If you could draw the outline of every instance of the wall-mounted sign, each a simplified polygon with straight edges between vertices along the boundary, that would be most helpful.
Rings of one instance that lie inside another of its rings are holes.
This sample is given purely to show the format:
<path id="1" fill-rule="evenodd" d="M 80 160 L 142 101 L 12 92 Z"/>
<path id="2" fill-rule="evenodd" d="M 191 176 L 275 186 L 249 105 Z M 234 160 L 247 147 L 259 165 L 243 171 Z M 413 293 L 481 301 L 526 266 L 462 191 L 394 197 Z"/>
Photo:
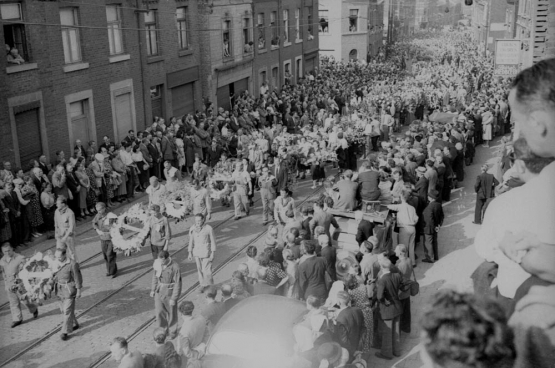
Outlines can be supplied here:
<path id="1" fill-rule="evenodd" d="M 520 57 L 521 41 L 519 40 L 496 40 L 495 51 L 495 62 L 494 75 L 509 76 L 513 76 L 517 74 L 519 70 Z"/>

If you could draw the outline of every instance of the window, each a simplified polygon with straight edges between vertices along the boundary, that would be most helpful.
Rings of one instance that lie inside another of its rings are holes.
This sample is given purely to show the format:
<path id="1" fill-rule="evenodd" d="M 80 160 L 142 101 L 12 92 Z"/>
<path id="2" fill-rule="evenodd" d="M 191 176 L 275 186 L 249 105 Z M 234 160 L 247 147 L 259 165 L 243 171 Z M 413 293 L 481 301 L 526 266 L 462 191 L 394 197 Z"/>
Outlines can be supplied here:
<path id="1" fill-rule="evenodd" d="M 27 45 L 25 35 L 25 29 L 23 24 L 13 23 L 3 25 L 5 44 L 9 46 L 10 50 L 15 49 L 20 56 L 26 61 L 28 61 L 29 57 L 27 50 Z M 0 19 L 12 22 L 23 21 L 21 8 L 21 4 L 17 3 L 0 4 Z M 15 53 L 16 51 L 11 51 L 13 57 Z"/>
<path id="2" fill-rule="evenodd" d="M 106 5 L 106 12 L 107 20 L 109 43 L 110 51 L 110 55 L 115 55 L 123 53 L 123 39 L 121 27 L 121 9 L 119 5 Z"/>
<path id="3" fill-rule="evenodd" d="M 278 47 L 279 45 L 279 39 L 277 21 L 277 13 L 278 12 L 274 11 L 270 13 L 270 26 L 272 30 L 272 38 L 271 43 L 272 47 Z"/>
<path id="4" fill-rule="evenodd" d="M 188 30 L 188 12 L 187 7 L 181 7 L 176 9 L 176 16 L 178 36 L 178 42 L 180 50 L 189 49 Z"/>
<path id="5" fill-rule="evenodd" d="M 70 103 L 70 115 L 72 119 L 76 118 L 80 118 L 84 116 L 86 111 L 85 105 L 86 101 L 87 100 L 82 100 L 76 102 Z"/>
<path id="6" fill-rule="evenodd" d="M 151 99 L 156 99 L 161 97 L 162 89 L 162 85 L 155 85 L 157 86 L 150 87 L 150 95 Z"/>
<path id="7" fill-rule="evenodd" d="M 314 37 L 313 28 L 313 19 L 312 17 L 313 7 L 308 7 L 306 8 L 307 16 L 307 22 L 308 28 L 307 26 L 308 32 L 307 39 L 311 41 Z"/>
<path id="8" fill-rule="evenodd" d="M 328 23 L 329 15 L 329 11 L 327 10 L 319 10 L 319 33 L 326 34 L 330 33 L 329 32 L 329 21 Z"/>
<path id="9" fill-rule="evenodd" d="M 156 17 L 156 13 L 152 10 L 144 14 L 145 30 L 146 37 L 147 55 L 150 56 L 155 56 L 159 54 L 158 39 Z"/>
<path id="10" fill-rule="evenodd" d="M 300 10 L 298 7 L 295 11 L 295 40 L 298 41 L 302 39 L 301 37 L 300 20 Z"/>
<path id="11" fill-rule="evenodd" d="M 287 10 L 283 10 L 283 19 L 284 35 L 284 43 L 290 42 L 289 41 L 289 18 L 288 20 L 289 11 Z"/>
<path id="12" fill-rule="evenodd" d="M 64 55 L 65 63 L 68 64 L 78 62 L 82 60 L 81 55 L 80 39 L 79 32 L 78 23 L 77 8 L 60 8 L 60 18 L 62 29 L 62 35 Z"/>
<path id="13" fill-rule="evenodd" d="M 258 39 L 258 49 L 265 49 L 266 47 L 266 43 L 265 45 L 266 40 L 264 22 L 264 13 L 260 13 L 257 15 L 257 19 Z"/>
<path id="14" fill-rule="evenodd" d="M 243 18 L 243 50 L 245 54 L 252 53 L 253 51 L 253 44 L 251 34 L 250 19 L 248 18 Z"/>
<path id="15" fill-rule="evenodd" d="M 358 58 L 358 51 L 356 49 L 352 49 L 349 53 L 349 60 L 352 61 L 356 61 Z"/>
<path id="16" fill-rule="evenodd" d="M 349 21 L 349 32 L 357 32 L 358 30 L 358 9 L 352 9 L 350 10 Z"/>
<path id="17" fill-rule="evenodd" d="M 223 23 L 222 28 L 223 28 L 222 32 L 223 40 L 223 52 L 224 58 L 227 58 L 232 57 L 232 53 L 231 34 L 231 21 L 226 19 Z"/>

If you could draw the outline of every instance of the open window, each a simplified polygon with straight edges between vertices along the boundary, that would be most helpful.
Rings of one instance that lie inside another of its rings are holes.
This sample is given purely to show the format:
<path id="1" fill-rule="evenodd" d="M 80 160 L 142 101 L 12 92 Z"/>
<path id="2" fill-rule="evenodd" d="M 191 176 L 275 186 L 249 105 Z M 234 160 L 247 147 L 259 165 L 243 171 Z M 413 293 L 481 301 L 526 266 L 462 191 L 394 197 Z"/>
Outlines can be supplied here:
<path id="1" fill-rule="evenodd" d="M 25 34 L 25 26 L 23 23 L 23 19 L 21 5 L 20 3 L 4 3 L 0 5 L 0 13 L 2 21 L 7 21 L 10 23 L 3 23 L 4 40 L 6 47 L 6 54 L 12 56 L 7 58 L 13 60 L 8 63 L 10 64 L 22 64 L 21 59 L 24 62 L 28 62 L 30 58 L 28 47 Z"/>

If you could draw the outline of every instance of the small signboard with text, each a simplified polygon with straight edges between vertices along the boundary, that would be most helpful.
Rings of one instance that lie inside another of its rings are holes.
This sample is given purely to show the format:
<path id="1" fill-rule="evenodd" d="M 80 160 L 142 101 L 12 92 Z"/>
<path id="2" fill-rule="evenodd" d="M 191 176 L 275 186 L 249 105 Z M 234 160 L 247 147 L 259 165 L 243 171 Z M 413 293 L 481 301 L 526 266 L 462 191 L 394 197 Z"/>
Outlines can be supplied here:
<path id="1" fill-rule="evenodd" d="M 495 55 L 495 62 L 494 75 L 501 76 L 516 76 L 519 71 L 520 58 L 521 40 L 501 40 L 496 40 Z"/>

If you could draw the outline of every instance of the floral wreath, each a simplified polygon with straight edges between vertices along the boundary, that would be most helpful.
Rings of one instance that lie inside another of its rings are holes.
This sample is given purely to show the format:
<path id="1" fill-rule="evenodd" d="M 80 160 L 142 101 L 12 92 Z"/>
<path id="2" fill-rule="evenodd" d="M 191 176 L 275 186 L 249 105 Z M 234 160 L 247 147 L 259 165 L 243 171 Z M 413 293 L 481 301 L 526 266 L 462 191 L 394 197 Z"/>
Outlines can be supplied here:
<path id="1" fill-rule="evenodd" d="M 114 250 L 124 252 L 124 254 L 128 256 L 132 252 L 138 252 L 145 244 L 150 231 L 149 222 L 149 215 L 145 208 L 142 204 L 138 203 L 129 208 L 127 211 L 118 216 L 115 224 L 111 226 L 110 233 Z M 122 231 L 126 229 L 136 232 L 132 236 L 124 237 Z M 142 223 L 142 228 L 128 225 L 130 224 Z"/>
<path id="2" fill-rule="evenodd" d="M 53 252 L 50 250 L 45 253 L 38 252 L 24 263 L 20 265 L 20 269 L 14 286 L 12 286 L 12 291 L 16 292 L 21 300 L 27 298 L 41 306 L 43 301 L 51 297 L 51 294 L 54 288 L 54 275 L 61 267 L 61 263 L 54 258 Z"/>
<path id="3" fill-rule="evenodd" d="M 169 218 L 172 218 L 180 221 L 185 219 L 186 215 L 192 212 L 193 208 L 193 204 L 190 191 L 191 189 L 190 185 L 184 181 L 180 181 L 174 191 L 168 191 L 160 198 L 162 203 L 164 203 L 163 210 L 163 215 Z"/>

